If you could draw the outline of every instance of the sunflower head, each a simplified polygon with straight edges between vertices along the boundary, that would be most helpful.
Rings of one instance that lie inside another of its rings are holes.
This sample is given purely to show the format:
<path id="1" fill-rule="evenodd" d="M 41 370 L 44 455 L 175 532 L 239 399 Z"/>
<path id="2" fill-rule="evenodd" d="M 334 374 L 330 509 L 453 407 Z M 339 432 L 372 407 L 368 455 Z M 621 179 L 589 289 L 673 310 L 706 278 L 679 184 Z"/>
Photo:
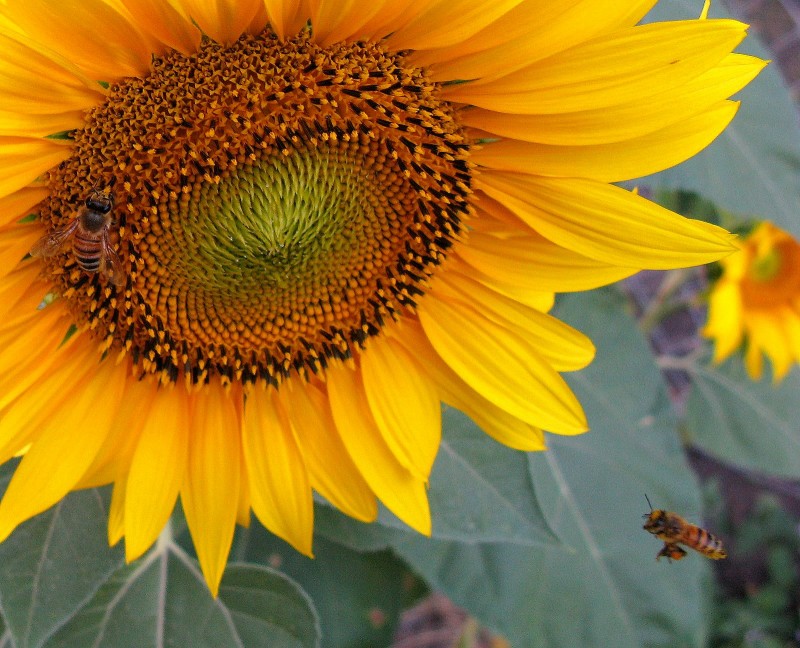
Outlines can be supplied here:
<path id="1" fill-rule="evenodd" d="M 544 450 L 545 431 L 574 435 L 588 429 L 582 408 L 559 373 L 586 367 L 595 352 L 589 339 L 547 314 L 556 292 L 591 289 L 647 268 L 672 268 L 712 261 L 732 250 L 725 231 L 687 220 L 613 184 L 672 166 L 702 149 L 727 125 L 737 108 L 728 98 L 758 73 L 764 63 L 732 52 L 746 30 L 738 21 L 704 19 L 638 26 L 653 0 L 625 3 L 453 0 L 379 0 L 369 3 L 318 0 L 112 1 L 7 0 L 0 7 L 1 122 L 0 243 L 0 460 L 25 453 L 0 507 L 0 538 L 74 489 L 111 483 L 114 488 L 108 535 L 113 543 L 124 537 L 129 561 L 152 545 L 180 497 L 209 587 L 216 593 L 237 522 L 247 524 L 251 510 L 270 530 L 310 555 L 314 491 L 355 519 L 374 520 L 379 499 L 409 526 L 428 535 L 432 527 L 426 488 L 441 436 L 441 402 L 463 409 L 494 439 L 519 450 Z"/>
<path id="2" fill-rule="evenodd" d="M 800 244 L 791 235 L 768 222 L 763 222 L 756 226 L 741 242 L 739 251 L 720 261 L 721 275 L 712 287 L 709 299 L 709 321 L 702 333 L 715 341 L 715 361 L 720 363 L 744 343 L 746 347 L 745 365 L 751 378 L 757 380 L 762 376 L 764 355 L 771 360 L 775 381 L 784 377 L 792 365 L 800 361 L 800 312 L 797 305 L 800 297 Z"/>

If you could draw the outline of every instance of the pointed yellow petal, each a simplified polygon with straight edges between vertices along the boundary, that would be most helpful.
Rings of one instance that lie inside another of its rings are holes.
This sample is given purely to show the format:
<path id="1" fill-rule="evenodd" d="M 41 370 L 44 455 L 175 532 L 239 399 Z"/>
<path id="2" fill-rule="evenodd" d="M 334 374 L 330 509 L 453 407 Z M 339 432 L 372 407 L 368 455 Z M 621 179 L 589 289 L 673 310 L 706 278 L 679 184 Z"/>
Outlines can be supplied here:
<path id="1" fill-rule="evenodd" d="M 469 38 L 519 4 L 522 0 L 495 0 L 491 3 L 480 3 L 473 0 L 439 0 L 432 3 L 428 9 L 419 13 L 406 25 L 389 36 L 387 40 L 390 47 L 396 50 L 413 49 L 427 49 L 445 47 Z"/>
<path id="2" fill-rule="evenodd" d="M 489 195 L 509 208 L 530 227 L 558 245 L 605 263 L 651 269 L 666 269 L 699 265 L 711 262 L 736 250 L 730 234 L 724 230 L 685 218 L 633 193 L 612 185 L 581 179 L 543 178 L 517 173 L 493 172 L 481 174 L 477 185 Z"/>
<path id="3" fill-rule="evenodd" d="M 545 449 L 544 436 L 542 431 L 522 421 L 490 402 L 469 386 L 440 358 L 431 345 L 418 322 L 405 322 L 402 331 L 396 338 L 410 353 L 414 353 L 436 383 L 444 401 L 467 414 L 484 432 L 499 442 L 512 448 L 524 451 L 536 451 Z"/>
<path id="4" fill-rule="evenodd" d="M 583 368 L 591 362 L 595 354 L 594 346 L 589 338 L 556 318 L 518 303 L 494 291 L 471 278 L 456 272 L 442 273 L 440 279 L 434 284 L 433 293 L 440 293 L 465 303 L 473 303 L 474 308 L 486 317 L 507 329 L 526 341 L 534 349 L 557 371 L 570 371 Z"/>
<path id="5" fill-rule="evenodd" d="M 403 466 L 421 480 L 427 481 L 441 440 L 441 406 L 437 393 L 421 369 L 407 352 L 396 342 L 386 337 L 378 337 L 369 341 L 367 348 L 361 355 L 361 364 L 364 389 L 374 420 L 388 446 Z"/>
<path id="6" fill-rule="evenodd" d="M 605 108 L 601 110 L 591 109 L 570 113 L 513 115 L 479 108 L 473 108 L 460 112 L 460 118 L 463 124 L 491 133 L 528 142 L 556 145 L 593 145 L 627 140 L 656 131 L 700 113 L 747 85 L 767 63 L 754 57 L 731 53 L 722 63 L 677 89 L 673 88 L 643 99 Z"/>
<path id="7" fill-rule="evenodd" d="M 142 555 L 154 542 L 168 521 L 172 512 L 185 476 L 188 451 L 188 402 L 184 390 L 179 387 L 157 389 L 150 411 L 141 411 L 137 414 L 144 422 L 130 466 L 125 497 L 124 517 L 126 561 L 130 562 Z"/>
<path id="8" fill-rule="evenodd" d="M 424 330 L 436 351 L 453 370 L 469 385 L 487 399 L 516 417 L 532 425 L 563 434 L 576 434 L 586 431 L 587 424 L 579 402 L 559 374 L 523 341 L 503 327 L 485 318 L 466 305 L 440 299 L 431 292 L 421 304 L 418 315 Z"/>
<path id="9" fill-rule="evenodd" d="M 644 176 L 673 166 L 691 157 L 707 146 L 721 133 L 734 117 L 739 104 L 735 102 L 725 101 L 700 114 L 646 135 L 623 142 L 585 146 L 558 146 L 506 140 L 491 143 L 474 152 L 473 158 L 475 162 L 490 169 L 510 171 L 549 176 L 584 177 L 606 182 L 615 182 Z"/>
<path id="10" fill-rule="evenodd" d="M 386 444 L 371 415 L 359 376 L 355 371 L 344 365 L 332 366 L 327 371 L 327 386 L 334 421 L 345 447 L 372 490 L 393 513 L 412 528 L 425 535 L 431 535 L 431 517 L 424 482 L 414 476 L 402 466 Z"/>
<path id="11" fill-rule="evenodd" d="M 741 344 L 743 336 L 743 320 L 741 296 L 739 286 L 735 283 L 720 280 L 714 287 L 709 297 L 708 321 L 702 332 L 704 336 L 715 339 L 714 363 L 720 363 L 733 353 Z"/>
<path id="12" fill-rule="evenodd" d="M 227 395 L 219 383 L 212 382 L 192 396 L 190 404 L 190 428 L 188 461 L 184 484 L 181 489 L 181 499 L 200 565 L 212 595 L 216 597 L 232 542 L 235 525 L 240 484 L 240 422 L 236 406 Z"/>
<path id="13" fill-rule="evenodd" d="M 113 488 L 108 520 L 108 540 L 109 546 L 114 546 L 124 537 L 124 500 L 126 488 L 126 475 L 122 475 L 115 484 Z"/>
<path id="14" fill-rule="evenodd" d="M 337 432 L 325 395 L 314 385 L 292 383 L 289 388 L 279 390 L 279 396 L 287 409 L 307 466 L 313 488 L 340 510 L 353 518 L 366 522 L 373 521 L 377 515 L 377 504 L 375 496 L 347 452 Z"/>
<path id="15" fill-rule="evenodd" d="M 104 362 L 94 368 L 91 378 L 68 385 L 68 406 L 59 408 L 57 415 L 44 422 L 37 431 L 35 440 L 18 467 L 0 504 L 0 538 L 6 538 L 17 525 L 56 503 L 72 489 L 91 464 L 107 435 L 124 391 L 126 372 L 109 362 Z"/>
<path id="16" fill-rule="evenodd" d="M 619 27 L 633 25 L 655 4 L 655 0 L 638 0 L 627 2 L 615 0 L 572 0 L 544 3 L 530 0 L 520 4 L 472 37 L 450 47 L 413 53 L 409 59 L 421 67 L 431 67 L 432 78 L 437 81 L 462 80 L 506 75 L 520 68 Z"/>
<path id="17" fill-rule="evenodd" d="M 286 415 L 272 388 L 253 390 L 248 396 L 245 408 L 243 439 L 244 457 L 250 482 L 250 492 L 253 511 L 265 527 L 294 546 L 301 553 L 312 556 L 313 514 L 313 502 L 311 488 L 304 460 Z"/>
<path id="18" fill-rule="evenodd" d="M 498 79 L 450 85 L 443 88 L 444 99 L 503 112 L 544 114 L 594 110 L 640 100 L 644 97 L 659 93 L 670 87 L 677 88 L 718 64 L 744 38 L 746 26 L 733 20 L 681 21 L 654 23 L 623 29 L 569 49 Z"/>
<path id="19" fill-rule="evenodd" d="M 508 286 L 538 291 L 567 292 L 585 290 L 612 283 L 637 272 L 637 268 L 622 268 L 597 261 L 558 246 L 535 234 L 520 234 L 511 238 L 502 238 L 475 232 L 469 234 L 469 244 L 457 247 L 458 257 L 483 275 L 482 282 L 492 285 L 489 280 L 498 283 L 498 291 L 503 292 Z"/>

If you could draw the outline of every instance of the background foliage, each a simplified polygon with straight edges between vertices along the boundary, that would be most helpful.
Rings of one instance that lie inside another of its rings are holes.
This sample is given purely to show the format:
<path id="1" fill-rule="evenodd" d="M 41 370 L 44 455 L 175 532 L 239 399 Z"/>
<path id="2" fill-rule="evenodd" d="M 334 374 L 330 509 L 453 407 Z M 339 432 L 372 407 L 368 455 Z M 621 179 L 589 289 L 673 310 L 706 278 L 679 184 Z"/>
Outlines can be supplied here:
<path id="1" fill-rule="evenodd" d="M 703 515 L 701 490 L 687 460 L 686 444 L 733 464 L 783 478 L 800 478 L 800 378 L 796 372 L 779 386 L 748 381 L 737 356 L 719 368 L 710 366 L 708 348 L 685 358 L 656 358 L 620 287 L 560 297 L 554 313 L 593 338 L 599 353 L 589 369 L 566 377 L 586 408 L 592 431 L 580 437 L 550 437 L 548 453 L 519 454 L 492 441 L 461 413 L 446 408 L 444 437 L 429 485 L 435 532 L 430 540 L 410 532 L 386 510 L 375 525 L 362 525 L 318 502 L 314 561 L 304 558 L 255 523 L 237 536 L 218 600 L 211 600 L 195 561 L 180 510 L 155 548 L 139 562 L 125 566 L 122 549 L 105 545 L 109 495 L 104 489 L 73 494 L 56 507 L 22 526 L 0 549 L 0 646 L 31 647 L 137 646 L 240 646 L 360 648 L 390 645 L 400 612 L 430 589 L 441 591 L 517 648 L 540 646 L 688 647 L 735 644 L 754 624 L 763 630 L 761 637 L 776 638 L 785 630 L 771 624 L 778 611 L 791 616 L 791 582 L 784 578 L 798 548 L 792 524 L 768 507 L 755 527 L 776 529 L 766 562 L 774 587 L 733 606 L 713 584 L 710 563 L 697 556 L 670 565 L 653 560 L 661 545 L 641 529 L 646 493 L 655 506 L 679 511 L 698 521 Z M 743 106 L 732 127 L 702 155 L 678 167 L 636 183 L 654 189 L 698 191 L 722 209 L 763 217 L 800 236 L 799 203 L 800 133 L 789 97 L 773 67 L 742 94 Z M 675 410 L 661 368 L 687 371 L 694 386 L 684 411 Z M 697 15 L 700 3 L 677 0 L 660 3 L 653 20 Z M 721 518 L 721 529 L 747 554 L 747 531 Z M 3 481 L 12 473 L 9 465 L 0 468 Z"/>

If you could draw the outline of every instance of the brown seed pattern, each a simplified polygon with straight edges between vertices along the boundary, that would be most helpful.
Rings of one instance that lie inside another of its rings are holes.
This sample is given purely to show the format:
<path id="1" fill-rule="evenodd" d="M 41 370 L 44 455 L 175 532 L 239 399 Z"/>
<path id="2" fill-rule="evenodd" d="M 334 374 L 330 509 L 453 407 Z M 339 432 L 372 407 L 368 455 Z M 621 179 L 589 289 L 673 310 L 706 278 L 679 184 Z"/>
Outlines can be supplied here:
<path id="1" fill-rule="evenodd" d="M 228 48 L 207 40 L 191 58 L 174 52 L 153 61 L 152 74 L 112 85 L 106 102 L 87 114 L 85 127 L 74 133 L 75 153 L 48 176 L 51 195 L 40 207 L 40 218 L 51 230 L 62 226 L 93 187 L 111 187 L 116 206 L 112 241 L 126 265 L 127 285 L 118 290 L 99 275 L 82 272 L 66 254 L 47 261 L 49 270 L 80 324 L 95 331 L 105 349 L 130 353 L 139 372 L 157 375 L 161 381 L 201 384 L 216 374 L 226 383 L 263 381 L 275 385 L 293 373 L 319 373 L 332 358 L 347 359 L 387 322 L 414 310 L 431 277 L 455 241 L 464 236 L 470 205 L 471 169 L 468 146 L 450 105 L 438 98 L 438 88 L 421 70 L 405 65 L 402 54 L 385 52 L 378 43 L 342 43 L 323 50 L 302 34 L 283 44 L 269 32 L 245 36 Z"/>

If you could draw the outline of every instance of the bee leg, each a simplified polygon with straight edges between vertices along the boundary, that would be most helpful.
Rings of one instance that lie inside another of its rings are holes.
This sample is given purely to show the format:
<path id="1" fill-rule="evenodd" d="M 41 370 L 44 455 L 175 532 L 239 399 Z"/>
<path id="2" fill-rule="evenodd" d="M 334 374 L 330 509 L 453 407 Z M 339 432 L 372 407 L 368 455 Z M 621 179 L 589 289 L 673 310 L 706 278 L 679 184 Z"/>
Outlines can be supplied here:
<path id="1" fill-rule="evenodd" d="M 680 560 L 686 556 L 686 551 L 681 548 L 678 544 L 666 542 L 663 547 L 656 556 L 656 560 L 660 560 L 661 557 L 666 557 L 669 561 L 674 560 Z"/>

